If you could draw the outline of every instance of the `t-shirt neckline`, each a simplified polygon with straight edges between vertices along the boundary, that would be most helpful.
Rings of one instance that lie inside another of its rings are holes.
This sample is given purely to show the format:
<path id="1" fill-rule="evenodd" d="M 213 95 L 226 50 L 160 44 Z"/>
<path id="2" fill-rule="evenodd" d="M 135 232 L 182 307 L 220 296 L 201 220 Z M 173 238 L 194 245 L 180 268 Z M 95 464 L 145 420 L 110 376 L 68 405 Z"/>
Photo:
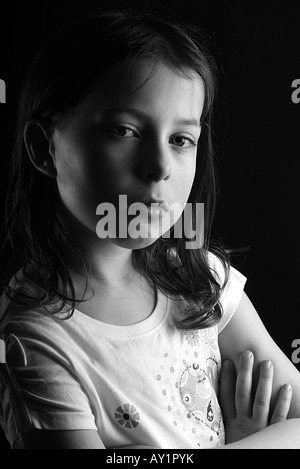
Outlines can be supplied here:
<path id="1" fill-rule="evenodd" d="M 121 326 L 103 322 L 88 315 L 75 308 L 73 314 L 69 320 L 75 320 L 83 327 L 92 327 L 103 335 L 126 337 L 136 336 L 150 332 L 160 326 L 160 324 L 166 320 L 168 316 L 169 306 L 169 297 L 162 293 L 161 291 L 157 290 L 157 299 L 156 304 L 151 314 L 143 320 L 133 324 Z M 14 275 L 14 279 L 20 274 L 28 283 L 33 284 L 41 290 L 41 286 L 25 274 L 22 268 Z"/>
<path id="2" fill-rule="evenodd" d="M 157 301 L 154 309 L 150 315 L 137 323 L 126 325 L 117 325 L 103 322 L 99 320 L 89 316 L 77 309 L 74 310 L 74 320 L 76 320 L 83 326 L 91 325 L 91 326 L 104 335 L 126 337 L 131 337 L 147 333 L 157 328 L 167 317 L 169 306 L 169 298 L 159 291 L 157 291 Z"/>

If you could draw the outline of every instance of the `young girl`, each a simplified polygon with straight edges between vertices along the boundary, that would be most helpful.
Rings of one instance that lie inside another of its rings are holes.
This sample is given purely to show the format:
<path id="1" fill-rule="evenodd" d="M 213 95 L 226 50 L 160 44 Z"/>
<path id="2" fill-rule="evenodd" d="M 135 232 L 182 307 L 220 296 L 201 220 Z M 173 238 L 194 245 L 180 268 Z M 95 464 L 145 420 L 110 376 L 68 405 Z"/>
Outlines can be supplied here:
<path id="1" fill-rule="evenodd" d="M 178 25 L 176 21 L 147 14 L 114 11 L 73 23 L 56 34 L 32 60 L 20 103 L 18 132 L 12 160 L 12 176 L 6 208 L 6 228 L 2 235 L 1 270 L 3 293 L 1 299 L 1 360 L 0 422 L 12 447 L 41 448 L 209 448 L 300 447 L 300 374 L 273 342 L 243 290 L 246 278 L 230 265 L 226 253 L 210 239 L 216 191 L 211 130 L 216 68 L 198 33 L 191 27 Z M 199 203 L 204 204 L 203 239 L 198 246 L 190 248 L 186 225 L 196 226 Z M 101 203 L 115 208 L 113 224 L 116 235 L 109 229 L 107 236 L 100 236 L 97 227 L 106 213 Z M 130 209 L 136 204 L 146 208 L 132 232 L 130 225 L 136 218 Z M 126 197 L 127 219 L 119 203 L 120 196 Z M 192 206 L 192 216 L 185 216 L 184 207 Z M 180 213 L 172 211 L 176 203 L 182 208 Z"/>

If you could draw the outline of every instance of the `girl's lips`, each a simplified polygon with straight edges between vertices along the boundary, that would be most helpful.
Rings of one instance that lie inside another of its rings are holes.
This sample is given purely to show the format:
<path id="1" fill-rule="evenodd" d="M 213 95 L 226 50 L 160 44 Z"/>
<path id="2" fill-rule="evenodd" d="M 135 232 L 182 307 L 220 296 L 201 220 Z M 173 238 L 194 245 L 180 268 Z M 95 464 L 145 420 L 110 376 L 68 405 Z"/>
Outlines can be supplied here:
<path id="1" fill-rule="evenodd" d="M 147 199 L 146 200 L 139 202 L 150 208 L 151 210 L 156 211 L 163 211 L 168 212 L 169 210 L 169 204 L 163 200 Z"/>

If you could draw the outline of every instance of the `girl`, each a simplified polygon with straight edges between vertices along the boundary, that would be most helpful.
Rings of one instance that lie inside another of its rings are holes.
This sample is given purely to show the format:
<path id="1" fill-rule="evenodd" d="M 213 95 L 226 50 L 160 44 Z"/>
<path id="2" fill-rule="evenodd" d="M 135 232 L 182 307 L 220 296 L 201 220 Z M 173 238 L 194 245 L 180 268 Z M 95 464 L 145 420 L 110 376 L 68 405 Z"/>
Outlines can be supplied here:
<path id="1" fill-rule="evenodd" d="M 210 240 L 216 190 L 211 133 L 212 106 L 214 101 L 216 68 L 200 37 L 192 27 L 178 25 L 175 20 L 158 18 L 153 15 L 115 11 L 73 23 L 56 34 L 32 60 L 20 103 L 18 131 L 12 162 L 12 176 L 6 208 L 6 229 L 3 234 L 1 268 L 3 291 L 1 302 L 1 423 L 12 447 L 41 448 L 114 448 L 118 447 L 187 448 L 207 448 L 300 447 L 300 378 L 298 372 L 273 342 L 243 290 L 246 278 L 232 267 L 225 252 Z M 197 226 L 199 203 L 204 203 L 203 238 L 199 246 L 190 249 L 186 226 Z M 106 214 L 102 204 L 116 209 L 107 221 L 117 230 L 108 230 L 106 237 L 96 228 Z M 130 224 L 136 220 L 132 205 L 146 208 L 131 231 Z M 126 196 L 126 223 L 119 196 Z M 192 205 L 192 217 L 185 217 L 184 206 Z M 182 207 L 180 213 L 173 210 L 174 205 Z M 221 361 L 223 365 L 219 391 Z"/>

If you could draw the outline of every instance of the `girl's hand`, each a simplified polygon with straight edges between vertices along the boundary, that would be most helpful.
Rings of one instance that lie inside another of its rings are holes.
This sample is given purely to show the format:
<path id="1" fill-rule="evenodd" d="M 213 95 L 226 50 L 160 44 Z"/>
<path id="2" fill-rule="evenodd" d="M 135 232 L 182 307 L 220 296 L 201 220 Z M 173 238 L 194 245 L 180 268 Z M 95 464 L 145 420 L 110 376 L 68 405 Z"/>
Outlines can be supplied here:
<path id="1" fill-rule="evenodd" d="M 271 361 L 263 361 L 260 365 L 259 379 L 254 398 L 252 394 L 252 388 L 253 366 L 254 359 L 253 355 L 249 350 L 240 355 L 238 368 L 236 377 L 234 364 L 229 360 L 225 360 L 222 367 L 220 387 L 220 403 L 223 415 L 225 430 L 225 436 L 226 444 L 242 439 L 272 424 L 286 420 L 290 406 L 292 394 L 291 386 L 287 385 L 282 386 L 272 415 L 270 417 L 270 404 L 272 391 L 273 377 L 273 367 Z"/>

